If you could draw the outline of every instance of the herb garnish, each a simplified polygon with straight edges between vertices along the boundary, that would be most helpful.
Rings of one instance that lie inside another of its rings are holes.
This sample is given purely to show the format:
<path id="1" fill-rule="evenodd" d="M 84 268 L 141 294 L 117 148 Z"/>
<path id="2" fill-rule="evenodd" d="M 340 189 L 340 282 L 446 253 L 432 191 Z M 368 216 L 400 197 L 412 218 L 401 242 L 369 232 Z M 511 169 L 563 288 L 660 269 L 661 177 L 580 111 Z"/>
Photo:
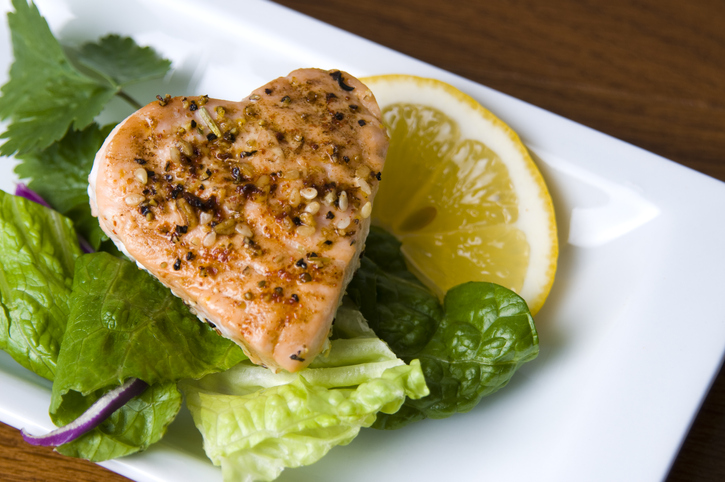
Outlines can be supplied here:
<path id="1" fill-rule="evenodd" d="M 130 84 L 163 76 L 170 67 L 170 61 L 161 58 L 152 49 L 139 47 L 132 39 L 111 35 L 94 42 L 87 43 L 76 49 L 61 46 L 34 4 L 29 4 L 24 0 L 13 0 L 14 11 L 7 14 L 15 59 L 10 70 L 10 79 L 2 88 L 2 97 L 0 103 L 0 119 L 10 119 L 9 127 L 0 137 L 7 140 L 0 148 L 0 154 L 7 156 L 17 153 L 24 154 L 44 149 L 63 138 L 70 129 L 81 130 L 88 126 L 114 96 L 118 95 L 128 101 L 137 109 L 141 106 L 122 90 Z"/>

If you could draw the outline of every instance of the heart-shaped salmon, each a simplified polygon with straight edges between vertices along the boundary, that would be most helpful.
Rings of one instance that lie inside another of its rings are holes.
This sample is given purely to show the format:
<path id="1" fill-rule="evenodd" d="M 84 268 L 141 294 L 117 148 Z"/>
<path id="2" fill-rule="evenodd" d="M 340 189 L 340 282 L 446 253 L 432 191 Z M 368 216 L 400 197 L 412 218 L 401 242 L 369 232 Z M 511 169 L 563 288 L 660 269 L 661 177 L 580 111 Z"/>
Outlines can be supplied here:
<path id="1" fill-rule="evenodd" d="M 345 72 L 302 68 L 257 89 L 245 101 L 233 102 L 200 97 L 168 98 L 151 103 L 126 119 L 112 132 L 97 155 L 89 180 L 92 209 L 101 226 L 119 248 L 183 299 L 199 317 L 242 346 L 251 360 L 275 370 L 283 368 L 293 373 L 305 367 L 325 347 L 334 315 L 357 264 L 368 231 L 372 204 L 381 175 L 388 143 L 375 98 L 366 86 Z"/>

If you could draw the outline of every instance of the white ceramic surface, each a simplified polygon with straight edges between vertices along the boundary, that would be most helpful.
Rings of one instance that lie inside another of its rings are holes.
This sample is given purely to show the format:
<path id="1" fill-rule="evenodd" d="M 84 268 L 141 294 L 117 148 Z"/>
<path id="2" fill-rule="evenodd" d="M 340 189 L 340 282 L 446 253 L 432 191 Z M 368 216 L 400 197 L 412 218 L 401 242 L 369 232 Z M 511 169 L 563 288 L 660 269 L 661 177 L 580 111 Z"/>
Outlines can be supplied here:
<path id="1" fill-rule="evenodd" d="M 36 0 L 55 33 L 68 42 L 90 41 L 110 32 L 133 36 L 140 44 L 151 45 L 173 60 L 175 69 L 163 83 L 130 89 L 135 97 L 149 102 L 156 93 L 201 94 L 230 99 L 241 98 L 255 87 L 299 67 L 339 68 L 360 76 L 385 73 L 406 73 L 439 78 L 467 92 L 513 127 L 535 155 L 553 195 L 560 231 L 560 268 L 549 300 L 537 317 L 541 343 L 541 355 L 516 375 L 508 387 L 482 402 L 473 412 L 441 421 L 425 421 L 396 432 L 365 430 L 350 446 L 337 448 L 312 467 L 285 471 L 280 481 L 419 481 L 462 480 L 579 482 L 625 480 L 654 481 L 663 479 L 720 363 L 725 345 L 725 319 L 721 302 L 725 286 L 725 217 L 725 184 L 652 154 L 512 98 L 268 2 L 259 1 L 128 0 L 124 1 Z M 144 453 L 102 465 L 139 481 L 220 481 L 221 473 L 206 460 L 188 412 L 183 412 L 163 441 Z M 50 384 L 19 367 L 10 357 L 0 352 L 0 421 L 38 431 L 52 428 L 47 412 Z M 11 57 L 7 25 L 0 25 L 0 82 L 4 82 Z M 0 188 L 11 191 L 15 185 L 11 160 L 1 159 Z M 104 120 L 118 120 L 130 111 L 119 102 L 102 115 Z M 0 3 L 7 12 L 9 0 Z"/>

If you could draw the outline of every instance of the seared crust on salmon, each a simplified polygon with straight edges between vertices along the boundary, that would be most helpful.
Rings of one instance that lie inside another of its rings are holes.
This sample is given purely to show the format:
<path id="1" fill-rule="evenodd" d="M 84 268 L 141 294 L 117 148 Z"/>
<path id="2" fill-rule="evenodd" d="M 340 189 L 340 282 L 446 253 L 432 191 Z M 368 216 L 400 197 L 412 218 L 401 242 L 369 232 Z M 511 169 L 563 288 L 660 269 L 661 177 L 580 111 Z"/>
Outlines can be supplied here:
<path id="1" fill-rule="evenodd" d="M 292 372 L 302 369 L 325 348 L 331 324 L 346 286 L 359 262 L 359 256 L 368 232 L 372 203 L 381 177 L 388 141 L 373 94 L 359 81 L 345 72 L 303 68 L 261 87 L 240 103 L 213 99 L 202 96 L 159 99 L 138 111 L 116 127 L 96 156 L 89 187 L 93 211 L 103 229 L 118 247 L 183 299 L 197 315 L 242 347 L 251 360 L 275 370 L 282 368 Z"/>

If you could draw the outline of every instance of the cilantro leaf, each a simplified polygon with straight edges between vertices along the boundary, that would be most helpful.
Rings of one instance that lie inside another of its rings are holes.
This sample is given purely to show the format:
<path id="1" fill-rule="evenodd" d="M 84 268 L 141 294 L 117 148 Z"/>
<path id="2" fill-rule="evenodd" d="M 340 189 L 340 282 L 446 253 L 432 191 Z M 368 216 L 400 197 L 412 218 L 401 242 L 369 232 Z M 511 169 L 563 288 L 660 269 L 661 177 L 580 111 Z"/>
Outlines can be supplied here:
<path id="1" fill-rule="evenodd" d="M 111 124 L 102 128 L 93 123 L 81 131 L 71 130 L 58 142 L 41 151 L 17 156 L 22 162 L 15 167 L 15 173 L 22 179 L 31 179 L 27 186 L 42 197 L 55 209 L 64 214 L 80 203 L 88 204 L 88 176 L 91 170 L 96 153 L 113 127 Z M 60 178 L 64 181 L 59 183 Z"/>
<path id="2" fill-rule="evenodd" d="M 122 91 L 124 85 L 161 76 L 168 70 L 170 63 L 159 58 L 151 49 L 138 47 L 132 40 L 114 36 L 106 37 L 98 42 L 85 44 L 69 57 L 51 31 L 35 5 L 24 0 L 12 0 L 14 12 L 7 13 L 13 47 L 14 61 L 10 70 L 10 80 L 1 88 L 0 119 L 11 119 L 8 128 L 0 137 L 7 140 L 0 148 L 0 155 L 22 154 L 43 149 L 62 138 L 70 128 L 81 130 L 88 126 L 103 109 L 113 96 L 119 94 L 128 99 Z M 120 60 L 119 66 L 111 65 Z"/>
<path id="3" fill-rule="evenodd" d="M 161 57 L 150 47 L 140 47 L 130 38 L 112 34 L 102 38 L 96 43 L 86 43 L 74 52 L 76 61 L 82 65 L 94 71 L 105 78 L 109 83 L 117 87 L 124 87 L 130 84 L 162 77 L 167 73 L 172 62 Z"/>
<path id="4" fill-rule="evenodd" d="M 72 66 L 35 5 L 29 4 L 24 0 L 12 0 L 15 11 L 8 14 L 8 18 L 15 59 L 10 70 L 10 81 L 3 86 L 0 107 L 0 119 L 12 119 L 8 129 L 0 137 L 8 140 L 0 147 L 0 155 L 10 155 L 16 152 L 22 153 L 44 148 L 62 137 L 71 125 L 82 128 L 88 125 L 115 93 L 111 86 L 104 86 L 82 74 Z"/>
<path id="5" fill-rule="evenodd" d="M 94 158 L 113 126 L 100 127 L 94 122 L 81 131 L 70 129 L 62 139 L 41 151 L 37 151 L 16 156 L 22 161 L 14 168 L 20 179 L 30 179 L 27 186 L 40 195 L 55 209 L 72 220 L 78 232 L 96 249 L 106 237 L 100 228 L 97 221 L 91 214 L 88 193 L 88 176 L 91 170 Z"/>

